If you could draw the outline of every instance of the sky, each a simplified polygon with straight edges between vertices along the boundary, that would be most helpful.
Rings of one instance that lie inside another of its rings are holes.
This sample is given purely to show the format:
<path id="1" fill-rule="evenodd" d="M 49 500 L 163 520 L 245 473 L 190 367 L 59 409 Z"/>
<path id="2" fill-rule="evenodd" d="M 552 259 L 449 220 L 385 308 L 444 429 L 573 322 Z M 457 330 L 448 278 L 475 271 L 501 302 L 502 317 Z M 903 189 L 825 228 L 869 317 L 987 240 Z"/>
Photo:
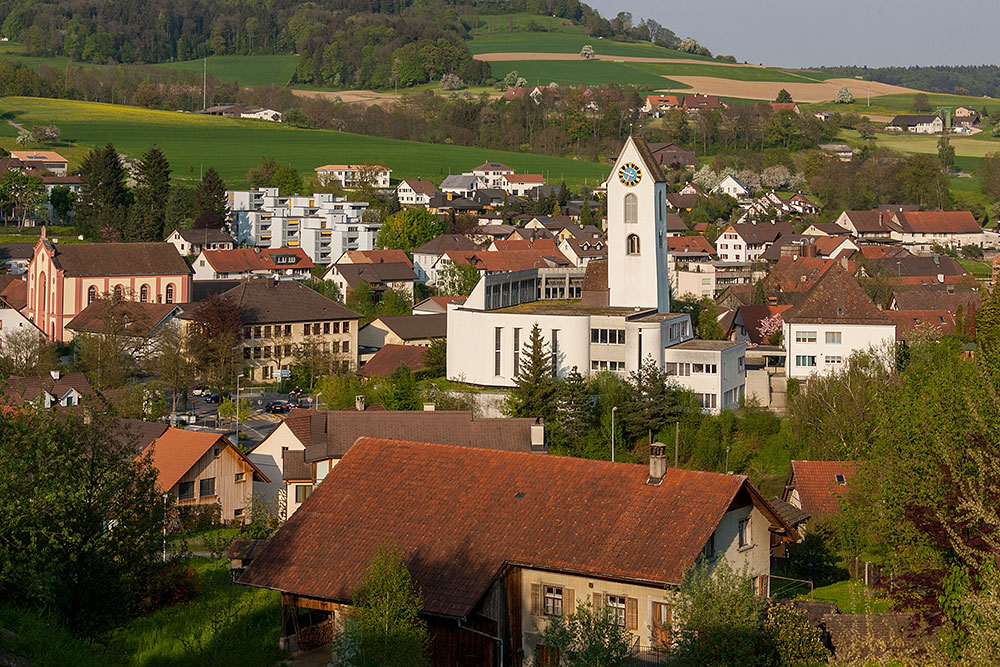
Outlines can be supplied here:
<path id="1" fill-rule="evenodd" d="M 783 67 L 851 65 L 891 66 L 1000 64 L 1000 54 L 995 47 L 997 30 L 1000 25 L 1000 3 L 995 0 L 966 0 L 955 5 L 933 0 L 635 0 L 625 4 L 611 0 L 586 0 L 606 17 L 612 17 L 624 9 L 631 12 L 636 22 L 641 18 L 653 18 L 682 38 L 688 36 L 695 38 L 715 54 L 733 54 L 740 61 Z"/>

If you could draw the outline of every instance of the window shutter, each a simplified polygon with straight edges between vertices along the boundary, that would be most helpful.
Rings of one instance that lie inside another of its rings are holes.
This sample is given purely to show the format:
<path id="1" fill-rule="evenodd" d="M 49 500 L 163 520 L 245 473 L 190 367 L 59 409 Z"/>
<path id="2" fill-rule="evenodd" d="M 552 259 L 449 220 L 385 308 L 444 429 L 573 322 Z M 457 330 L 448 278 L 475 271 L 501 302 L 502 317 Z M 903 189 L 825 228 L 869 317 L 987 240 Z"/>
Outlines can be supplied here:
<path id="1" fill-rule="evenodd" d="M 539 616 L 543 615 L 542 606 L 542 590 L 540 584 L 531 584 L 531 614 Z"/>
<path id="2" fill-rule="evenodd" d="M 605 611 L 605 603 L 603 594 L 594 592 L 592 595 L 593 605 L 593 610 L 600 613 Z"/>
<path id="3" fill-rule="evenodd" d="M 638 602 L 636 598 L 626 598 L 626 629 L 634 631 L 638 629 Z"/>
<path id="4" fill-rule="evenodd" d="M 575 611 L 575 594 L 573 589 L 565 588 L 563 590 L 563 615 L 567 616 L 571 614 Z"/>

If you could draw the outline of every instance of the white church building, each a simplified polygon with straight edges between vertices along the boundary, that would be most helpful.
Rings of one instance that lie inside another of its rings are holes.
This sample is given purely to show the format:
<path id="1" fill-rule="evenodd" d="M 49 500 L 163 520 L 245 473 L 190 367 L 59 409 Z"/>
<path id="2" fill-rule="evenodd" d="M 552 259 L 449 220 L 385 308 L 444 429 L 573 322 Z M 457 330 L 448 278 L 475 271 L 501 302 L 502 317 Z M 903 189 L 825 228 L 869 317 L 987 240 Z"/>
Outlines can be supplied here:
<path id="1" fill-rule="evenodd" d="M 694 340 L 690 315 L 670 312 L 670 289 L 666 238 L 667 190 L 665 177 L 643 138 L 629 137 L 607 182 L 608 220 L 608 260 L 593 260 L 584 268 L 543 268 L 484 276 L 464 303 L 448 305 L 448 379 L 479 385 L 501 387 L 514 386 L 522 351 L 534 324 L 540 328 L 560 376 L 575 368 L 582 373 L 604 371 L 631 374 L 649 357 L 678 384 L 694 392 L 707 413 L 736 408 L 745 394 L 744 342 Z"/>

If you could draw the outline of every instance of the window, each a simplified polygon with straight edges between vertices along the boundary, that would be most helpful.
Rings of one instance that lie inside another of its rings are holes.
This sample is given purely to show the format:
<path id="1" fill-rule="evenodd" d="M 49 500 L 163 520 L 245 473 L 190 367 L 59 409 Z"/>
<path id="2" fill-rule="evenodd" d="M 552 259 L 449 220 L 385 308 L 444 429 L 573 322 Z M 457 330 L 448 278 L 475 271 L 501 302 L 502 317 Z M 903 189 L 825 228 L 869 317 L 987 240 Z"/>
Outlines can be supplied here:
<path id="1" fill-rule="evenodd" d="M 323 325 L 323 333 L 326 334 L 330 334 L 331 332 L 331 323 L 329 322 L 324 322 Z"/>
<path id="2" fill-rule="evenodd" d="M 311 325 L 307 323 L 303 325 L 303 335 L 305 336 L 309 336 L 311 331 Z"/>
<path id="3" fill-rule="evenodd" d="M 702 555 L 707 559 L 714 558 L 715 554 L 715 533 L 713 532 L 709 537 L 704 546 L 702 551 Z"/>
<path id="4" fill-rule="evenodd" d="M 612 344 L 625 345 L 625 330 L 615 329 L 591 329 L 591 343 L 598 344 Z"/>
<path id="5" fill-rule="evenodd" d="M 626 598 L 622 596 L 617 596 L 609 595 L 607 598 L 607 605 L 608 617 L 613 624 L 623 627 L 626 625 Z"/>
<path id="6" fill-rule="evenodd" d="M 238 519 L 243 517 L 244 513 L 244 508 L 237 508 L 235 509 L 234 510 L 234 518 Z"/>
<path id="7" fill-rule="evenodd" d="M 149 289 L 147 285 L 142 285 L 140 289 L 140 301 L 144 303 L 149 301 Z"/>
<path id="8" fill-rule="evenodd" d="M 350 326 L 350 322 L 348 321 L 344 321 L 342 329 L 343 333 L 349 333 Z"/>
<path id="9" fill-rule="evenodd" d="M 835 477 L 837 484 L 844 486 L 846 485 L 846 479 L 845 475 L 841 474 L 836 474 Z"/>
<path id="10" fill-rule="evenodd" d="M 752 546 L 751 519 L 748 517 L 739 521 L 738 528 L 738 544 L 739 548 L 743 548 Z"/>
<path id="11" fill-rule="evenodd" d="M 795 337 L 795 343 L 815 343 L 817 340 L 817 333 L 814 331 L 797 331 Z"/>
<path id="12" fill-rule="evenodd" d="M 121 285 L 114 286 L 113 294 L 115 299 L 119 299 L 123 298 L 123 289 Z"/>
<path id="13" fill-rule="evenodd" d="M 796 367 L 816 367 L 816 356 L 812 355 L 796 355 Z"/>
<path id="14" fill-rule="evenodd" d="M 342 352 L 346 353 L 350 351 L 350 345 L 349 341 L 343 341 L 342 344 Z"/>
<path id="15" fill-rule="evenodd" d="M 304 502 L 309 496 L 311 494 L 312 488 L 310 485 L 296 485 L 295 490 L 295 502 L 300 503 Z"/>
<path id="16" fill-rule="evenodd" d="M 624 197 L 624 223 L 636 223 L 638 219 L 637 210 L 637 195 L 630 193 Z"/>
<path id="17" fill-rule="evenodd" d="M 97 297 L 97 290 L 95 286 L 90 286 L 88 289 L 88 304 L 92 303 Z"/>
<path id="18" fill-rule="evenodd" d="M 199 491 L 199 497 L 206 497 L 215 496 L 215 477 L 200 480 Z"/>
<path id="19" fill-rule="evenodd" d="M 829 331 L 825 333 L 825 340 L 826 344 L 842 344 L 842 332 Z"/>
<path id="20" fill-rule="evenodd" d="M 178 483 L 178 500 L 190 500 L 194 498 L 194 481 L 188 481 Z"/>
<path id="21" fill-rule="evenodd" d="M 636 255 L 640 254 L 640 241 L 638 235 L 630 234 L 627 238 L 627 254 Z"/>
<path id="22" fill-rule="evenodd" d="M 715 409 L 717 406 L 717 395 L 713 393 L 694 393 L 702 409 Z"/>
<path id="23" fill-rule="evenodd" d="M 832 364 L 837 365 L 842 364 L 842 356 L 825 356 L 825 364 Z"/>
<path id="24" fill-rule="evenodd" d="M 551 362 L 554 370 L 558 370 L 558 336 L 559 330 L 553 329 L 551 332 Z"/>
<path id="25" fill-rule="evenodd" d="M 513 335 L 513 368 L 512 375 L 516 376 L 520 369 L 519 363 L 520 361 L 520 328 L 514 328 Z"/>
<path id="26" fill-rule="evenodd" d="M 502 327 L 495 327 L 495 361 L 494 368 L 496 377 L 501 375 L 501 352 Z"/>
<path id="27" fill-rule="evenodd" d="M 237 472 L 239 473 L 235 473 L 235 476 L 234 481 L 238 483 L 241 482 L 245 481 L 245 472 Z"/>
<path id="28" fill-rule="evenodd" d="M 174 285 L 170 284 L 166 286 L 165 293 L 165 304 L 174 304 Z"/>
<path id="29" fill-rule="evenodd" d="M 563 616 L 563 590 L 561 587 L 549 586 L 544 586 L 544 614 L 548 616 Z"/>
<path id="30" fill-rule="evenodd" d="M 266 339 L 271 337 L 271 325 L 265 325 L 263 329 L 263 335 Z"/>
<path id="31" fill-rule="evenodd" d="M 291 336 L 292 334 L 292 325 L 289 324 L 284 326 L 284 335 L 287 336 Z"/>

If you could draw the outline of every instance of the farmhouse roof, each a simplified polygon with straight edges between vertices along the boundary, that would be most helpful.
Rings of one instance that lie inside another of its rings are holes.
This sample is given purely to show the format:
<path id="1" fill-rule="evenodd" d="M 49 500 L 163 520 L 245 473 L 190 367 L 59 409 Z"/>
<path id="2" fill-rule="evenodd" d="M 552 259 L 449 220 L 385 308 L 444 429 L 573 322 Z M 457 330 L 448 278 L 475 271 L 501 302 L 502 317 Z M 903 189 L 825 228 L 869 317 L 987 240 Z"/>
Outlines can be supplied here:
<path id="1" fill-rule="evenodd" d="M 241 583 L 327 600 L 350 601 L 380 544 L 397 544 L 422 595 L 424 613 L 462 619 L 475 608 L 505 563 L 658 586 L 678 585 L 734 500 L 758 507 L 776 529 L 797 535 L 744 476 L 669 468 L 659 485 L 648 484 L 649 467 L 582 459 L 361 437 L 278 533 L 240 579 Z"/>
<path id="2" fill-rule="evenodd" d="M 889 233 L 889 228 L 888 223 L 891 218 L 891 214 L 884 211 L 874 210 L 859 210 L 857 211 L 844 211 L 843 215 L 846 216 L 859 234 L 872 233 Z"/>
<path id="3" fill-rule="evenodd" d="M 401 365 L 405 366 L 412 371 L 417 371 L 425 369 L 424 355 L 427 348 L 411 345 L 401 345 L 389 344 L 384 346 L 357 371 L 358 375 L 365 377 L 388 377 Z M 432 317 L 426 315 L 418 317 Z"/>
<path id="4" fill-rule="evenodd" d="M 231 299 L 243 309 L 243 324 L 289 323 L 294 322 L 333 320 L 351 320 L 360 319 L 360 315 L 297 281 L 288 280 L 248 279 L 236 287 L 224 292 L 223 296 Z"/>
<path id="5" fill-rule="evenodd" d="M 829 260 L 834 263 L 803 297 L 799 303 L 783 315 L 783 319 L 788 323 L 851 324 L 892 325 L 893 321 L 881 310 L 877 307 L 849 273 L 837 261 Z"/>
<path id="6" fill-rule="evenodd" d="M 33 256 L 35 243 L 0 243 L 0 261 L 21 260 L 30 260 Z"/>
<path id="7" fill-rule="evenodd" d="M 973 234 L 982 232 L 982 228 L 975 219 L 970 211 L 914 211 L 910 212 L 897 212 L 893 214 L 892 219 L 901 231 L 909 233 L 952 234 Z"/>
<path id="8" fill-rule="evenodd" d="M 127 300 L 117 301 L 102 299 L 90 303 L 67 324 L 66 328 L 72 331 L 96 334 L 108 333 L 109 318 L 116 318 L 118 323 L 124 327 L 124 331 L 116 332 L 144 338 L 150 336 L 156 328 L 181 309 L 175 304 L 164 304 Z"/>
<path id="9" fill-rule="evenodd" d="M 432 196 L 439 193 L 437 186 L 429 180 L 417 178 L 419 179 L 404 179 L 401 184 L 405 184 L 411 188 L 416 193 L 428 196 Z"/>
<path id="10" fill-rule="evenodd" d="M 215 243 L 234 243 L 233 237 L 223 230 L 214 228 L 204 228 L 202 229 L 176 229 L 175 232 L 185 241 L 189 243 L 203 245 Z M 174 233 L 173 231 L 168 237 Z"/>
<path id="11" fill-rule="evenodd" d="M 932 114 L 922 114 L 910 115 L 904 114 L 902 115 L 897 115 L 890 121 L 889 126 L 900 127 L 909 127 L 924 124 L 929 124 L 940 118 L 936 115 Z"/>
<path id="12" fill-rule="evenodd" d="M 981 292 L 977 290 L 952 290 L 945 286 L 916 286 L 912 288 L 903 287 L 895 290 L 893 294 L 893 306 L 901 310 L 910 310 L 931 309 L 946 310 L 955 313 L 960 306 L 966 314 L 973 308 L 977 310 L 981 307 Z"/>
<path id="13" fill-rule="evenodd" d="M 419 278 L 409 264 L 398 262 L 387 262 L 389 263 L 365 264 L 337 264 L 332 267 L 333 271 L 341 276 L 350 288 L 357 287 L 362 281 L 374 286 L 386 284 L 390 282 L 414 282 Z"/>
<path id="14" fill-rule="evenodd" d="M 793 460 L 783 495 L 784 500 L 789 500 L 791 490 L 795 489 L 798 493 L 801 509 L 814 517 L 821 515 L 831 515 L 840 511 L 839 500 L 845 494 L 850 480 L 857 468 L 857 462 L 849 461 L 815 461 Z M 838 479 L 838 475 L 843 477 L 843 483 Z"/>
<path id="15" fill-rule="evenodd" d="M 62 269 L 66 276 L 179 275 L 188 275 L 192 273 L 192 269 L 171 244 L 163 243 L 78 243 L 76 244 L 51 244 L 54 251 L 54 262 L 57 268 Z"/>
<path id="16" fill-rule="evenodd" d="M 601 239 L 579 238 L 571 238 L 564 241 L 573 251 L 579 257 L 606 257 L 608 252 L 606 243 Z"/>

